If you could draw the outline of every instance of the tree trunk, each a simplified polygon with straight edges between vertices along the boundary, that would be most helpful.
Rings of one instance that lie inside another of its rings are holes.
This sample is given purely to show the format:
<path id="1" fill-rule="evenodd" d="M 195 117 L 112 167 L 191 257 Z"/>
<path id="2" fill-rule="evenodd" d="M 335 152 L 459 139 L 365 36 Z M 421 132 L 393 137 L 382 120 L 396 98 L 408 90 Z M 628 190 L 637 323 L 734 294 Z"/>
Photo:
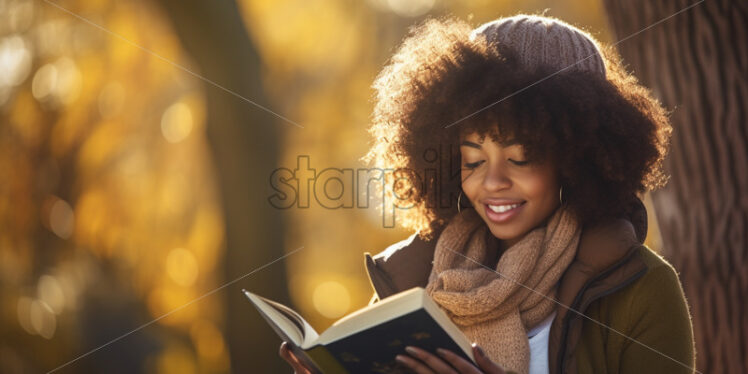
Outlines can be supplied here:
<path id="1" fill-rule="evenodd" d="M 292 126 L 252 104 L 204 81 L 207 97 L 207 133 L 218 175 L 226 227 L 225 283 L 240 277 L 284 255 L 280 213 L 271 207 L 267 200 L 266 184 L 273 169 L 277 167 L 279 134 L 284 127 Z M 268 107 L 263 95 L 260 77 L 260 60 L 254 47 L 249 39 L 235 1 L 159 0 L 171 21 L 184 47 L 199 68 L 199 74 L 221 86 L 263 106 Z M 239 373 L 277 373 L 291 370 L 278 357 L 279 339 L 256 312 L 240 290 L 245 288 L 288 304 L 285 269 L 284 263 L 277 263 L 260 270 L 219 294 L 225 299 L 226 332 L 231 358 L 231 371 Z M 222 302 L 214 296 L 202 302 Z"/>
<path id="2" fill-rule="evenodd" d="M 674 16 L 622 42 L 617 46 L 630 70 L 671 110 L 674 129 L 671 152 L 665 166 L 672 179 L 665 188 L 652 194 L 653 200 L 663 239 L 663 254 L 679 272 L 692 313 L 696 343 L 697 370 L 706 373 L 747 373 L 748 368 L 748 243 L 745 236 L 748 231 L 748 146 L 746 119 L 748 91 L 748 7 L 747 1 L 712 0 L 703 2 L 679 14 L 674 14 L 698 1 L 644 1 L 605 0 L 606 11 L 618 41 L 670 16 Z"/>

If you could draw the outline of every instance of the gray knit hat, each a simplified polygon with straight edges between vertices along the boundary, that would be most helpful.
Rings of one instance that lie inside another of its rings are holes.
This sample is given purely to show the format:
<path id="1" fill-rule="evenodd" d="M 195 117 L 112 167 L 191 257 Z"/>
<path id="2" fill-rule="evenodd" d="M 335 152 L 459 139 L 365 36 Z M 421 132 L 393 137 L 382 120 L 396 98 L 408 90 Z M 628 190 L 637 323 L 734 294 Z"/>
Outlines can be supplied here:
<path id="1" fill-rule="evenodd" d="M 599 47 L 593 37 L 581 30 L 558 19 L 542 16 L 520 14 L 512 17 L 498 19 L 484 24 L 472 31 L 471 40 L 480 35 L 484 36 L 489 43 L 496 43 L 498 48 L 508 48 L 516 53 L 521 63 L 533 70 L 542 65 L 549 66 L 557 71 L 566 68 L 592 72 L 598 74 L 604 79 L 606 75 L 604 64 Z"/>

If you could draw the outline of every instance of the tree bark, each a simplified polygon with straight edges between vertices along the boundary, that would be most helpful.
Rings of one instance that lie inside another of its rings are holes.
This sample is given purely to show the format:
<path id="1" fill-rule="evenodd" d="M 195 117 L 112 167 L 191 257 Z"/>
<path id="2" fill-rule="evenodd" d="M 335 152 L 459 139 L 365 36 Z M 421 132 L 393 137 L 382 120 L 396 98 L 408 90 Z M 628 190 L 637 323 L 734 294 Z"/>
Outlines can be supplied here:
<path id="1" fill-rule="evenodd" d="M 226 282 L 239 278 L 283 256 L 284 250 L 281 228 L 281 216 L 267 201 L 268 194 L 266 184 L 273 169 L 277 167 L 279 134 L 283 127 L 292 126 L 247 101 L 209 83 L 203 81 L 207 98 L 207 134 L 217 170 L 226 226 L 224 269 Z M 262 91 L 260 75 L 260 59 L 248 36 L 235 1 L 159 0 L 187 52 L 196 63 L 203 77 L 264 107 L 269 107 Z M 283 263 L 276 263 L 260 270 L 220 293 L 225 301 L 226 326 L 224 330 L 227 337 L 231 360 L 231 371 L 241 373 L 274 373 L 288 371 L 289 367 L 278 357 L 279 339 L 256 312 L 240 290 L 246 288 L 284 303 L 288 303 L 285 268 Z M 223 302 L 213 299 L 202 302 Z"/>
<path id="2" fill-rule="evenodd" d="M 748 107 L 748 3 L 744 1 L 714 0 L 705 1 L 681 13 L 674 14 L 698 1 L 644 1 L 604 0 L 609 20 L 618 41 L 661 20 L 666 20 L 617 45 L 629 69 L 672 111 L 673 134 L 671 152 L 664 165 L 672 178 L 665 188 L 653 193 L 653 200 L 663 240 L 663 254 L 679 272 L 692 313 L 696 345 L 697 370 L 706 373 L 747 373 L 748 368 L 748 243 L 745 236 L 748 231 L 748 147 L 746 111 Z"/>

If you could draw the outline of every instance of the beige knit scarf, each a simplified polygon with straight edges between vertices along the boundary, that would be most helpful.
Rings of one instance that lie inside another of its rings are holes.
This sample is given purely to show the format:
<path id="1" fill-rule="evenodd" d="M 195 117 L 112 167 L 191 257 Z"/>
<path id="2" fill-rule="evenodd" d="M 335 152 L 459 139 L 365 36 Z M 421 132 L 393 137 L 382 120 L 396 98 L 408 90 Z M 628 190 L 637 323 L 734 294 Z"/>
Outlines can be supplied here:
<path id="1" fill-rule="evenodd" d="M 466 209 L 454 217 L 438 238 L 435 250 L 433 266 L 426 290 L 466 335 L 472 341 L 477 342 L 491 359 L 508 370 L 523 374 L 529 371 L 530 352 L 527 331 L 548 317 L 555 309 L 557 282 L 575 256 L 581 231 L 579 225 L 567 209 L 562 206 L 549 219 L 546 225 L 535 228 L 501 255 L 494 272 L 481 265 L 498 249 L 498 243 L 488 229 L 486 224 L 474 209 Z"/>

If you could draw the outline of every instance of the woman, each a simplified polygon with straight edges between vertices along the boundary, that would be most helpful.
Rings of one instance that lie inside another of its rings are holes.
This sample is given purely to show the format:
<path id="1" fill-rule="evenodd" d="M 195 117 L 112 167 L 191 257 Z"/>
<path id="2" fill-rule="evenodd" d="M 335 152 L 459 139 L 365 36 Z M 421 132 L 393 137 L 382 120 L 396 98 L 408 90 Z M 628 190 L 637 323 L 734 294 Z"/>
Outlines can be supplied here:
<path id="1" fill-rule="evenodd" d="M 584 32 L 555 18 L 521 15 L 492 21 L 474 30 L 460 20 L 430 20 L 415 28 L 376 80 L 377 100 L 372 128 L 374 143 L 366 159 L 381 167 L 397 170 L 390 178 L 399 207 L 398 220 L 418 233 L 373 257 L 366 253 L 367 270 L 375 292 L 373 302 L 416 285 L 424 288 L 474 344 L 476 366 L 447 351 L 429 352 L 410 346 L 396 360 L 416 373 L 563 373 L 650 373 L 694 372 L 694 346 L 690 315 L 677 274 L 670 264 L 642 244 L 647 231 L 646 212 L 637 195 L 666 184 L 661 168 L 672 129 L 662 108 L 635 79 L 624 71 L 613 53 Z M 280 354 L 299 372 L 306 372 L 282 344 Z"/>

